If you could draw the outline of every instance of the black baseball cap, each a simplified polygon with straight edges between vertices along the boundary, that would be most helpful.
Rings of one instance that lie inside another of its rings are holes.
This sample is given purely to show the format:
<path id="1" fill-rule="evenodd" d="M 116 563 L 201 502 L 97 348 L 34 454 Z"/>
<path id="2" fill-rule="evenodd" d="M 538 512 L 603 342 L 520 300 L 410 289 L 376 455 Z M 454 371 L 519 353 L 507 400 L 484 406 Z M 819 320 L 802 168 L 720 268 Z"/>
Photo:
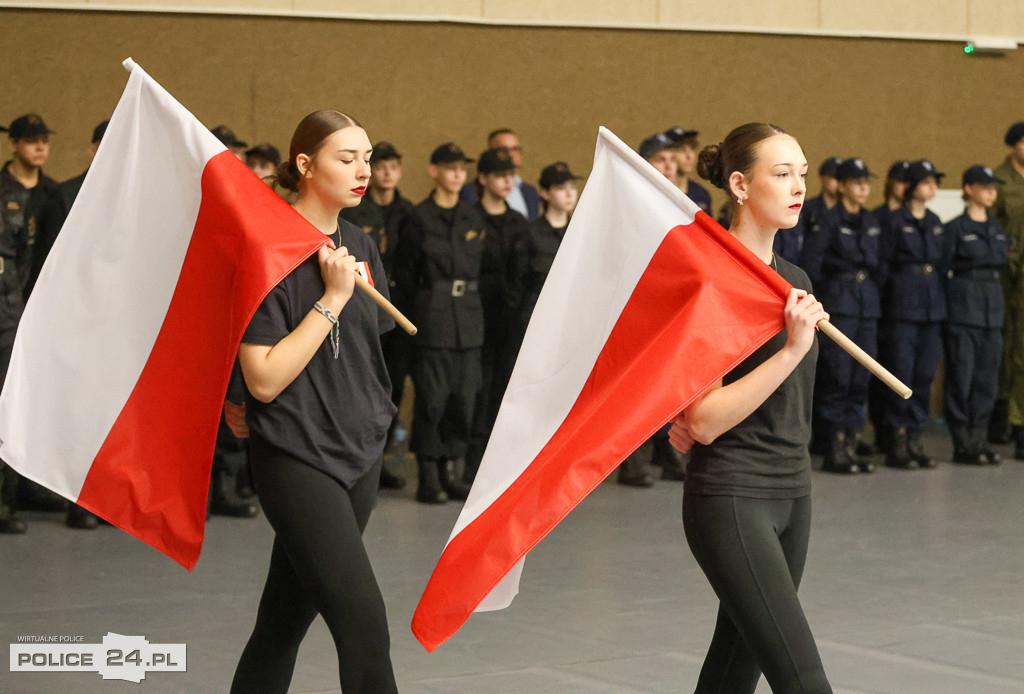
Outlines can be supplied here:
<path id="1" fill-rule="evenodd" d="M 872 177 L 875 176 L 869 170 L 861 158 L 849 158 L 842 161 L 836 168 L 835 177 L 838 181 L 842 181 Z"/>
<path id="2" fill-rule="evenodd" d="M 1004 137 L 1004 141 L 1007 146 L 1015 146 L 1024 136 L 1024 121 L 1013 124 L 1009 129 Z"/>
<path id="3" fill-rule="evenodd" d="M 843 161 L 840 157 L 829 157 L 822 162 L 818 170 L 819 176 L 826 176 L 835 177 L 837 172 L 838 167 Z"/>
<path id="4" fill-rule="evenodd" d="M 898 160 L 891 165 L 887 174 L 887 178 L 903 182 L 906 182 L 906 175 L 910 162 L 906 160 Z"/>
<path id="5" fill-rule="evenodd" d="M 981 165 L 974 165 L 964 171 L 962 179 L 962 185 L 977 184 L 983 184 L 987 185 L 1004 183 L 1004 181 L 996 176 L 991 168 Z"/>
<path id="6" fill-rule="evenodd" d="M 676 141 L 672 139 L 664 133 L 657 133 L 644 139 L 639 145 L 638 152 L 643 159 L 648 160 L 659 152 L 668 149 L 677 149 L 679 145 Z"/>
<path id="7" fill-rule="evenodd" d="M 512 162 L 510 154 L 506 148 L 493 148 L 485 151 L 480 155 L 477 166 L 478 174 L 500 173 L 515 170 L 515 164 Z"/>
<path id="8" fill-rule="evenodd" d="M 397 150 L 394 145 L 389 142 L 381 141 L 373 145 L 370 162 L 375 163 L 382 161 L 396 159 L 401 160 L 401 155 Z"/>
<path id="9" fill-rule="evenodd" d="M 546 190 L 571 180 L 576 180 L 582 177 L 573 174 L 565 162 L 560 161 L 552 164 L 544 168 L 541 172 L 539 182 L 540 187 Z"/>
<path id="10" fill-rule="evenodd" d="M 698 131 L 694 130 L 685 129 L 679 126 L 674 126 L 663 133 L 668 139 L 677 144 L 679 144 L 684 140 L 691 137 L 696 137 L 699 133 Z"/>
<path id="11" fill-rule="evenodd" d="M 430 164 L 443 164 L 459 162 L 473 162 L 474 160 L 466 156 L 461 148 L 453 142 L 448 142 L 437 147 L 432 153 L 430 159 Z"/>
<path id="12" fill-rule="evenodd" d="M 935 177 L 937 182 L 941 182 L 941 179 L 945 177 L 945 173 L 937 171 L 935 166 L 928 160 L 922 159 L 910 163 L 907 169 L 905 181 L 909 184 L 915 185 L 919 183 L 929 176 Z"/>
<path id="13" fill-rule="evenodd" d="M 227 147 L 247 147 L 248 143 L 238 139 L 230 128 L 225 125 L 220 125 L 211 129 L 211 133 L 223 144 Z"/>
<path id="14" fill-rule="evenodd" d="M 109 120 L 104 120 L 94 128 L 92 135 L 91 143 L 96 144 L 100 143 L 104 135 L 109 124 Z"/>
<path id="15" fill-rule="evenodd" d="M 16 141 L 27 138 L 42 135 L 46 135 L 56 132 L 49 129 L 39 115 L 34 113 L 21 116 L 12 121 L 7 129 L 11 138 Z"/>
<path id="16" fill-rule="evenodd" d="M 262 158 L 271 163 L 275 168 L 281 163 L 280 151 L 270 143 L 262 143 L 247 150 L 243 153 L 246 157 L 255 156 Z"/>

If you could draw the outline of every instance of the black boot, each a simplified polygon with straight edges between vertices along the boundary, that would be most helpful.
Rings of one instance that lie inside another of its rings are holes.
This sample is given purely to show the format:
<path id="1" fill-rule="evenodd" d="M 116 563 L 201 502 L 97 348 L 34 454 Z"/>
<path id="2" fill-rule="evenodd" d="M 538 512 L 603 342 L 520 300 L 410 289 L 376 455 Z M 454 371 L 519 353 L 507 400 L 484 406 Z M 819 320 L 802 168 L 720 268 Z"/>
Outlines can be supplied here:
<path id="1" fill-rule="evenodd" d="M 435 459 L 417 455 L 418 481 L 418 486 L 416 494 L 416 500 L 421 503 L 432 504 L 442 504 L 448 502 L 448 497 L 441 485 L 438 466 L 439 462 Z"/>
<path id="2" fill-rule="evenodd" d="M 998 465 L 1002 463 L 1002 458 L 1000 454 L 992 450 L 987 438 L 987 427 L 981 426 L 975 428 L 971 433 L 975 445 L 983 464 Z"/>
<path id="3" fill-rule="evenodd" d="M 96 528 L 99 524 L 99 520 L 97 516 L 76 504 L 73 503 L 69 505 L 66 517 L 66 523 L 67 527 L 75 529 L 91 530 Z"/>
<path id="4" fill-rule="evenodd" d="M 958 464 L 977 465 L 987 464 L 987 461 L 982 460 L 977 443 L 970 434 L 966 428 L 959 426 L 950 426 L 950 434 L 953 444 L 953 462 Z"/>
<path id="5" fill-rule="evenodd" d="M 214 470 L 211 475 L 211 484 L 209 510 L 210 514 L 244 518 L 251 518 L 256 516 L 258 512 L 258 504 L 254 501 L 240 499 L 237 494 L 235 477 L 222 470 Z"/>
<path id="6" fill-rule="evenodd" d="M 858 466 L 851 456 L 848 448 L 845 434 L 842 432 L 837 432 L 832 437 L 827 451 L 824 458 L 822 471 L 841 474 L 855 474 L 860 471 Z"/>
<path id="7" fill-rule="evenodd" d="M 861 472 L 867 473 L 871 473 L 875 472 L 875 463 L 870 459 L 874 454 L 874 446 L 865 443 L 862 439 L 861 432 L 851 430 L 846 432 L 846 446 L 848 454 L 851 459 L 857 466 Z"/>
<path id="8" fill-rule="evenodd" d="M 464 482 L 456 461 L 446 459 L 439 462 L 440 482 L 449 499 L 463 501 L 467 499 L 469 492 L 470 486 Z"/>
<path id="9" fill-rule="evenodd" d="M 649 462 L 652 456 L 653 443 L 649 441 L 644 443 L 629 455 L 619 466 L 618 484 L 627 486 L 650 487 L 654 485 L 654 477 L 652 467 Z"/>
<path id="10" fill-rule="evenodd" d="M 16 499 L 17 483 L 16 473 L 4 464 L 0 462 L 0 534 L 25 534 L 27 527 L 17 514 L 15 503 Z"/>
<path id="11" fill-rule="evenodd" d="M 933 469 L 937 467 L 936 462 L 924 452 L 920 436 L 920 432 L 911 432 L 908 434 L 907 449 L 911 457 L 918 465 L 922 469 Z"/>
<path id="12" fill-rule="evenodd" d="M 918 466 L 917 462 L 912 458 L 908 449 L 908 439 L 905 430 L 894 431 L 888 441 L 889 446 L 885 459 L 885 465 L 892 468 L 901 469 L 916 469 Z"/>

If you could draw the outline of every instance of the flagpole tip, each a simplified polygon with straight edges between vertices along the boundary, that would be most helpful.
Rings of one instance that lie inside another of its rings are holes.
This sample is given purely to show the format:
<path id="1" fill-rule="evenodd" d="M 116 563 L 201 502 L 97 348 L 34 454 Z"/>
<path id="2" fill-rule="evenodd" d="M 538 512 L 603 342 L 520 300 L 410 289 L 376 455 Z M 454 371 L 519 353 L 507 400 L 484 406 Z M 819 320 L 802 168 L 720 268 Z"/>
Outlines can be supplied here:
<path id="1" fill-rule="evenodd" d="M 127 57 L 122 63 L 123 67 L 127 70 L 130 74 L 136 65 L 135 61 L 131 57 Z"/>

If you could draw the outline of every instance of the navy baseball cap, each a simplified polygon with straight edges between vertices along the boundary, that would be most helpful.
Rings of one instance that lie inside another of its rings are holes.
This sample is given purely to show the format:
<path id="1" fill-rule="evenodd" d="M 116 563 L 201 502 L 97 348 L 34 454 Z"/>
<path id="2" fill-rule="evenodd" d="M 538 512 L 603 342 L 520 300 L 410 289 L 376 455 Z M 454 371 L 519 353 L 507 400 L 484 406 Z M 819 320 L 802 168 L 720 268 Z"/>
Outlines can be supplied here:
<path id="1" fill-rule="evenodd" d="M 374 144 L 371 156 L 371 164 L 383 161 L 396 159 L 401 160 L 401 155 L 397 150 L 394 145 L 389 142 L 383 141 Z"/>
<path id="2" fill-rule="evenodd" d="M 699 132 L 695 130 L 685 129 L 679 126 L 674 126 L 663 133 L 668 139 L 677 144 L 678 144 L 687 138 L 698 136 Z"/>
<path id="3" fill-rule="evenodd" d="M 227 147 L 247 147 L 248 143 L 238 139 L 231 129 L 224 125 L 220 125 L 211 129 L 211 133 L 223 144 Z"/>
<path id="4" fill-rule="evenodd" d="M 1004 181 L 996 176 L 991 168 L 981 165 L 974 165 L 964 171 L 962 179 L 962 185 L 977 184 L 983 184 L 987 185 L 1004 183 Z"/>
<path id="5" fill-rule="evenodd" d="M 94 129 L 92 135 L 91 143 L 96 144 L 100 143 L 106 131 L 109 124 L 109 119 L 101 122 Z"/>
<path id="6" fill-rule="evenodd" d="M 906 182 L 906 174 L 910 164 L 910 162 L 906 160 L 898 160 L 891 165 L 887 174 L 887 178 L 899 181 Z"/>
<path id="7" fill-rule="evenodd" d="M 945 177 L 945 173 L 937 171 L 935 166 L 928 160 L 922 159 L 910 163 L 907 169 L 906 176 L 906 183 L 915 185 L 930 176 L 935 177 L 937 182 L 941 182 L 941 179 Z"/>
<path id="8" fill-rule="evenodd" d="M 474 160 L 466 156 L 461 148 L 453 142 L 448 142 L 437 147 L 432 153 L 430 159 L 430 164 L 445 164 L 459 162 L 473 162 Z"/>
<path id="9" fill-rule="evenodd" d="M 559 185 L 570 180 L 574 180 L 582 178 L 573 174 L 565 162 L 559 161 L 544 168 L 541 172 L 539 182 L 540 187 L 546 190 L 556 185 Z"/>
<path id="10" fill-rule="evenodd" d="M 643 159 L 648 160 L 659 152 L 668 149 L 674 149 L 678 148 L 678 142 L 672 139 L 664 133 L 657 133 L 646 138 L 642 141 L 637 151 Z"/>
<path id="11" fill-rule="evenodd" d="M 850 158 L 844 160 L 837 166 L 835 176 L 838 181 L 842 181 L 872 177 L 873 175 L 869 170 L 861 158 Z"/>
<path id="12" fill-rule="evenodd" d="M 7 129 L 10 137 L 14 140 L 18 140 L 41 135 L 46 135 L 56 132 L 49 129 L 41 117 L 37 114 L 27 114 L 13 120 Z"/>
<path id="13" fill-rule="evenodd" d="M 484 151 L 480 156 L 477 165 L 477 169 L 479 174 L 500 173 L 515 170 L 515 166 L 507 149 L 505 148 L 493 148 Z"/>
<path id="14" fill-rule="evenodd" d="M 267 143 L 262 143 L 247 150 L 243 153 L 246 157 L 255 156 L 259 157 L 267 161 L 277 168 L 281 161 L 279 150 L 271 144 Z"/>
<path id="15" fill-rule="evenodd" d="M 820 165 L 818 170 L 819 176 L 826 176 L 835 177 L 839 164 L 843 161 L 841 158 L 832 156 L 826 159 Z"/>

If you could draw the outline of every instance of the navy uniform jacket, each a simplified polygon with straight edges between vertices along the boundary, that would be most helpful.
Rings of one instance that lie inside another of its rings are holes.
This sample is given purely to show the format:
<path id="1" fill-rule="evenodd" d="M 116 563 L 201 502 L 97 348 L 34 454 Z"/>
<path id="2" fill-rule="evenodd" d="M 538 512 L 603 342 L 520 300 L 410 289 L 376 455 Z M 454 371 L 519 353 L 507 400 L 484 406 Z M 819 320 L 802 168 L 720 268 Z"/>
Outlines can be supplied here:
<path id="1" fill-rule="evenodd" d="M 889 224 L 882 230 L 881 256 L 883 307 L 883 315 L 887 320 L 921 322 L 941 322 L 947 317 L 944 282 L 946 276 L 943 226 L 937 215 L 928 210 L 920 221 L 913 216 L 905 205 L 891 215 Z"/>
<path id="2" fill-rule="evenodd" d="M 824 213 L 819 222 L 806 236 L 800 264 L 810 278 L 820 300 L 829 313 L 875 320 L 881 316 L 879 287 L 881 229 L 872 213 L 864 208 L 852 215 L 841 203 Z"/>
<path id="3" fill-rule="evenodd" d="M 805 241 L 805 232 L 802 219 L 799 219 L 794 227 L 787 229 L 778 229 L 773 242 L 773 251 L 779 256 L 791 263 L 802 267 L 801 256 Z"/>
<path id="4" fill-rule="evenodd" d="M 525 202 L 527 209 L 526 219 L 531 220 L 536 219 L 540 213 L 540 197 L 536 187 L 524 181 L 520 183 L 519 188 Z M 466 183 L 460 191 L 460 198 L 462 202 L 471 205 L 475 205 L 480 201 L 477 193 L 475 181 L 471 180 L 470 182 Z"/>
<path id="5" fill-rule="evenodd" d="M 806 233 L 810 233 L 815 225 L 820 223 L 823 216 L 828 210 L 822 196 L 817 196 L 806 200 L 801 210 L 800 221 Z"/>
<path id="6" fill-rule="evenodd" d="M 437 206 L 432 195 L 415 207 L 415 214 L 405 219 L 400 232 L 401 242 L 396 250 L 395 273 L 397 288 L 403 296 L 411 297 L 412 319 L 420 331 L 413 339 L 414 344 L 421 347 L 456 349 L 478 348 L 482 346 L 484 335 L 484 318 L 480 290 L 480 271 L 487 231 L 485 221 L 478 209 L 460 202 L 452 210 Z"/>
<path id="7" fill-rule="evenodd" d="M 510 322 L 509 317 L 518 303 L 520 292 L 511 285 L 510 277 L 516 240 L 526 233 L 527 221 L 521 214 L 510 208 L 500 215 L 489 215 L 478 202 L 476 208 L 486 221 L 487 231 L 481 263 L 480 290 L 484 305 L 486 340 L 488 344 L 504 343 L 509 337 Z"/>
<path id="8" fill-rule="evenodd" d="M 946 289 L 950 322 L 969 326 L 987 328 L 1002 328 L 1005 314 L 1004 296 L 998 275 L 1006 268 L 1008 241 L 1000 224 L 990 212 L 987 222 L 975 222 L 966 213 L 945 224 L 945 264 L 949 271 Z"/>
<path id="9" fill-rule="evenodd" d="M 695 181 L 689 179 L 686 192 L 686 196 L 705 212 L 710 215 L 711 213 L 711 197 L 707 189 Z"/>
<path id="10" fill-rule="evenodd" d="M 404 312 L 408 309 L 410 298 L 402 295 L 397 290 L 394 268 L 396 250 L 399 243 L 401 230 L 405 219 L 415 214 L 415 207 L 412 202 L 405 198 L 396 190 L 392 203 L 383 207 L 374 202 L 368 193 L 357 206 L 343 209 L 339 217 L 361 228 L 371 237 L 377 247 L 385 273 L 389 280 L 389 289 L 391 293 L 391 299 L 395 306 Z"/>
<path id="11" fill-rule="evenodd" d="M 511 282 L 518 297 L 517 319 L 521 336 L 529 321 L 544 283 L 549 273 L 556 254 L 565 234 L 567 227 L 554 229 L 544 215 L 530 223 L 525 232 L 517 240 L 511 271 Z"/>

